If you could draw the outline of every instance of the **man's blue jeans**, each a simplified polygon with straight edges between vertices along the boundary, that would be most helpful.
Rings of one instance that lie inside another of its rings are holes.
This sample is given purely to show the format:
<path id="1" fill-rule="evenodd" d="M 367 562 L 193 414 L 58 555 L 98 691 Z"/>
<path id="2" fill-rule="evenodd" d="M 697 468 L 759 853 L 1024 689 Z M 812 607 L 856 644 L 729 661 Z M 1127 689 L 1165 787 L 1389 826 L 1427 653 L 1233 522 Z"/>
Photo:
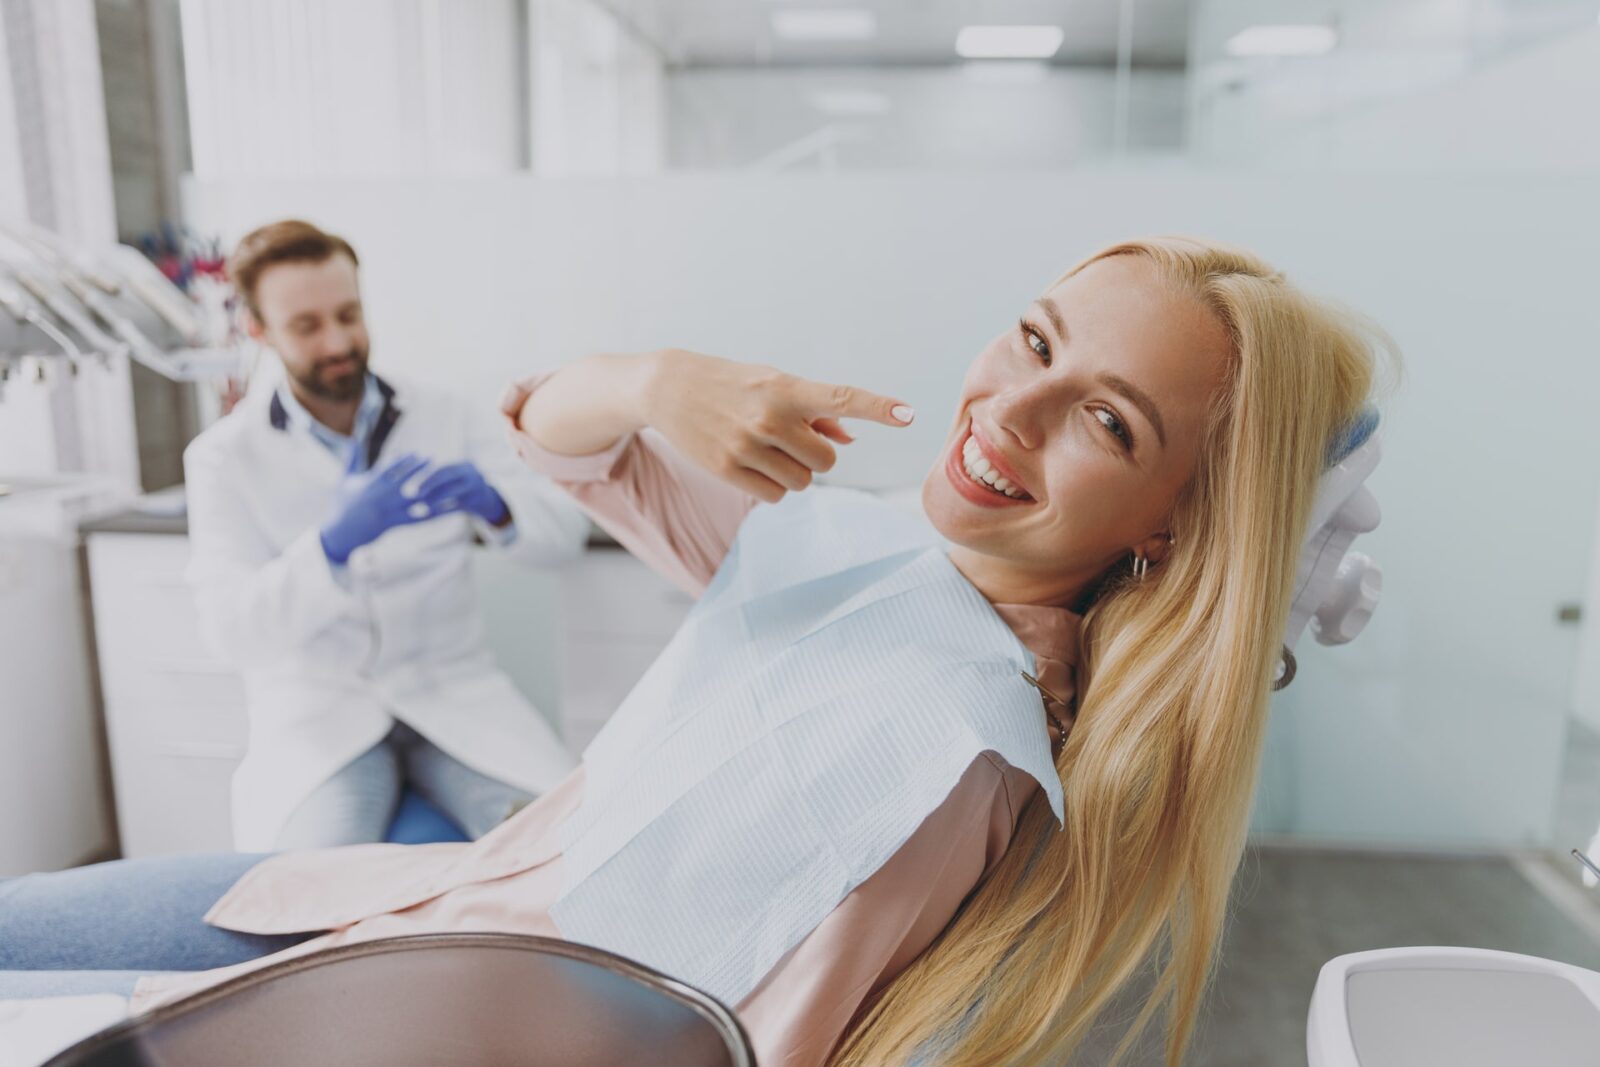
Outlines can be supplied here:
<path id="1" fill-rule="evenodd" d="M 252 935 L 207 926 L 202 917 L 242 875 L 266 856 L 228 853 L 115 861 L 63 871 L 0 880 L 0 999 L 103 993 L 129 994 L 137 977 L 150 973 L 201 970 L 242 962 L 275 952 L 316 935 Z"/>

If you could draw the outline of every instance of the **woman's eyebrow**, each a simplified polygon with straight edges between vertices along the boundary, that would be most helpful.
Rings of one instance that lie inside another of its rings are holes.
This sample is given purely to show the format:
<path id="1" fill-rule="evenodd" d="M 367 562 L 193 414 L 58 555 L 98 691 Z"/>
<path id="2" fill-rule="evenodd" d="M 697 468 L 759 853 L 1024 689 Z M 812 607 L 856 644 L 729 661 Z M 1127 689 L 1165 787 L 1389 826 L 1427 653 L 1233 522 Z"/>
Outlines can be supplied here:
<path id="1" fill-rule="evenodd" d="M 1136 386 L 1119 376 L 1109 372 L 1103 372 L 1096 376 L 1100 382 L 1123 396 L 1140 409 L 1153 426 L 1163 449 L 1166 445 L 1164 426 L 1159 409 L 1150 397 Z"/>
<path id="2" fill-rule="evenodd" d="M 1064 341 L 1068 338 L 1068 334 L 1064 322 L 1059 311 L 1054 304 L 1041 297 L 1034 301 L 1034 305 L 1040 308 L 1048 319 L 1056 335 Z"/>

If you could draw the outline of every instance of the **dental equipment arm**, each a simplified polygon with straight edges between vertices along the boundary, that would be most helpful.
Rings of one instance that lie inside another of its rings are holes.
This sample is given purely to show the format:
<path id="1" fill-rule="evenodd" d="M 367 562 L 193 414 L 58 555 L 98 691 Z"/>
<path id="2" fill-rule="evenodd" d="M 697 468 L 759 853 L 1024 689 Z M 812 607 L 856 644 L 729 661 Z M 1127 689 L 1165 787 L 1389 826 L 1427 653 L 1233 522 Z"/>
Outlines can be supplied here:
<path id="1" fill-rule="evenodd" d="M 19 285 L 8 274 L 0 273 L 0 304 L 19 325 L 32 325 L 58 345 L 72 361 L 83 359 L 84 352 L 66 333 L 59 329 Z"/>
<path id="2" fill-rule="evenodd" d="M 192 347 L 201 346 L 206 338 L 204 328 L 192 302 L 137 249 L 119 243 L 108 250 L 109 257 L 135 295 L 177 333 L 184 343 Z"/>
<path id="3" fill-rule="evenodd" d="M 150 369 L 169 378 L 178 378 L 178 371 L 166 354 L 129 319 L 121 313 L 104 297 L 74 275 L 68 274 L 62 278 L 68 290 L 90 309 L 94 316 L 109 327 L 120 340 L 129 356 Z"/>
<path id="4" fill-rule="evenodd" d="M 57 318 L 82 338 L 89 349 L 104 354 L 123 352 L 126 346 L 100 329 L 76 304 L 71 297 L 40 275 L 25 270 L 17 273 L 16 278 L 25 289 Z"/>

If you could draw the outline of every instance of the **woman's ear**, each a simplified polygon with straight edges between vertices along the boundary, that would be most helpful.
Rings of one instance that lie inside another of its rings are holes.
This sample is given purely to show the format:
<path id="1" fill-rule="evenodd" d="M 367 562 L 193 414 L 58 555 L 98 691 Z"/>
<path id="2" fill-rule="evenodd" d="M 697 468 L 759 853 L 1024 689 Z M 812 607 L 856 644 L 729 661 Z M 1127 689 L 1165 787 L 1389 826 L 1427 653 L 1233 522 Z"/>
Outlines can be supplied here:
<path id="1" fill-rule="evenodd" d="M 1165 531 L 1151 536 L 1133 546 L 1134 555 L 1148 559 L 1151 565 L 1159 565 L 1172 550 L 1174 542 L 1172 536 Z"/>

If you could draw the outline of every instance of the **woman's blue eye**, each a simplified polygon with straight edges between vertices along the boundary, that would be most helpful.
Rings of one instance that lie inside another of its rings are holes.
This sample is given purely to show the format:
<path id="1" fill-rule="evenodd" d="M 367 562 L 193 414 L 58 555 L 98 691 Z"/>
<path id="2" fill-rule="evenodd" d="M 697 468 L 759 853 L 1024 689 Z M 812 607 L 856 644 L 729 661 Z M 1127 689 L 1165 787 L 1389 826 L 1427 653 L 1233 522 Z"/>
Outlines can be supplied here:
<path id="1" fill-rule="evenodd" d="M 1019 328 L 1026 344 L 1039 356 L 1046 366 L 1050 365 L 1051 357 L 1048 342 L 1034 329 L 1025 322 L 1019 322 Z"/>
<path id="2" fill-rule="evenodd" d="M 1122 422 L 1114 413 L 1106 409 L 1095 409 L 1094 413 L 1113 435 L 1119 438 L 1126 448 L 1131 448 L 1132 443 L 1131 436 Z"/>

